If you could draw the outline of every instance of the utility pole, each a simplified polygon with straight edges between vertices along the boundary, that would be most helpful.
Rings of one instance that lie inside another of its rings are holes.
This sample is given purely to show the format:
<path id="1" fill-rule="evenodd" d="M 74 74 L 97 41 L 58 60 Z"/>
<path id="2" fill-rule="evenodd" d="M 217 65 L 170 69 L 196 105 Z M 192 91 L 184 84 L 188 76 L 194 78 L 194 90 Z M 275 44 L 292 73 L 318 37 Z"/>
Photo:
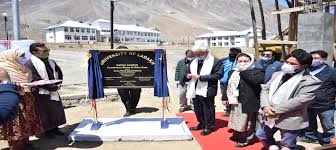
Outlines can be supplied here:
<path id="1" fill-rule="evenodd" d="M 8 30 L 7 26 L 8 18 L 7 13 L 4 13 L 2 14 L 4 17 L 5 28 L 6 40 L 9 40 Z"/>
<path id="2" fill-rule="evenodd" d="M 111 49 L 114 49 L 114 21 L 113 23 L 114 17 L 114 2 L 115 4 L 116 0 L 111 0 L 110 3 L 110 8 L 111 6 L 110 10 L 111 8 L 110 13 L 111 13 L 110 15 L 111 19 L 110 17 L 111 27 L 109 28 L 111 28 L 110 32 L 111 38 Z"/>
<path id="3" fill-rule="evenodd" d="M 10 1 L 12 2 L 12 8 L 13 24 L 13 30 L 14 40 L 20 40 L 20 20 L 19 5 L 19 0 L 14 0 Z"/>

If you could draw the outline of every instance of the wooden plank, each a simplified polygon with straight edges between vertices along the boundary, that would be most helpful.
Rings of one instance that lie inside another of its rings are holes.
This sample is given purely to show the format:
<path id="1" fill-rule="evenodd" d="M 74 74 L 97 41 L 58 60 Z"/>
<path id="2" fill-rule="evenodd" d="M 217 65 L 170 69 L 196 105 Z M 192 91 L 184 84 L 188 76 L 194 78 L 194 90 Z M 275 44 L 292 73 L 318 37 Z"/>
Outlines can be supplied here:
<path id="1" fill-rule="evenodd" d="M 258 44 L 261 45 L 296 45 L 297 43 L 297 41 L 287 41 L 273 40 L 258 40 Z"/>
<path id="2" fill-rule="evenodd" d="M 299 12 L 304 11 L 305 7 L 304 9 L 304 6 L 298 6 L 300 7 L 289 8 L 285 8 L 278 10 L 273 10 L 271 14 L 275 15 L 280 14 L 290 13 L 295 12 Z"/>

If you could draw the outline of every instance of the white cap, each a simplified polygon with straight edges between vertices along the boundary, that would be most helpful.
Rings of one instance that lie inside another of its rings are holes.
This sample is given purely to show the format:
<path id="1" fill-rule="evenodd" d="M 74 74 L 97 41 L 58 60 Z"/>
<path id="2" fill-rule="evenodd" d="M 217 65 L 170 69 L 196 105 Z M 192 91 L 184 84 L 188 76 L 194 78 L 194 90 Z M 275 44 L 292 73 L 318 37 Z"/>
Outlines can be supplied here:
<path id="1" fill-rule="evenodd" d="M 199 46 L 199 50 L 205 52 L 209 51 L 207 46 L 206 46 L 202 44 L 202 45 Z"/>
<path id="2" fill-rule="evenodd" d="M 198 45 L 194 45 L 192 48 L 192 52 L 195 52 L 199 50 L 199 46 Z"/>

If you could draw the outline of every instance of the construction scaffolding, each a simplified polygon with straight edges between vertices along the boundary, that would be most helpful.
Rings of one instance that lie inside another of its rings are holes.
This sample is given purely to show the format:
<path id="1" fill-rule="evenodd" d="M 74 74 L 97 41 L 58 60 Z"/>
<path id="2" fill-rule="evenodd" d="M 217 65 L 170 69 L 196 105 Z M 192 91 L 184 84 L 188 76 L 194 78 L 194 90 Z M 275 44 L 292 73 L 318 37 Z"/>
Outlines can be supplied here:
<path id="1" fill-rule="evenodd" d="M 278 21 L 278 35 L 273 38 L 274 39 L 268 40 L 258 40 L 257 43 L 258 47 L 262 47 L 262 49 L 267 49 L 267 47 L 279 46 L 282 47 L 282 53 L 283 57 L 288 53 L 297 47 L 298 41 L 298 21 L 299 15 L 307 14 L 320 13 L 330 13 L 331 8 L 335 8 L 332 10 L 334 11 L 332 15 L 335 16 L 336 8 L 335 9 L 336 0 L 286 0 L 288 8 L 279 8 L 278 0 L 275 0 L 275 6 L 276 10 L 273 10 L 272 13 L 273 15 L 277 15 Z M 280 14 L 289 14 L 289 26 L 282 31 L 281 23 Z M 336 43 L 335 38 L 336 40 L 335 26 L 334 29 L 333 43 Z M 334 60 L 335 58 L 335 48 L 334 50 Z M 336 44 L 332 44 L 335 46 Z"/>

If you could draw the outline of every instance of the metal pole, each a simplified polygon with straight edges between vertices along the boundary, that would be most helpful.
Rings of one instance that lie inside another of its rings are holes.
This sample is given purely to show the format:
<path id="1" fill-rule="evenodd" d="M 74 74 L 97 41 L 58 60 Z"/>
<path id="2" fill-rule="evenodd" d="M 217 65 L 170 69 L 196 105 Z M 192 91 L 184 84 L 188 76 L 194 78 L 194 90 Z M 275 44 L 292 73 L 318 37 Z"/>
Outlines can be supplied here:
<path id="1" fill-rule="evenodd" d="M 114 8 L 114 1 L 112 0 L 110 2 L 111 8 L 111 12 L 110 16 L 111 18 L 110 23 L 111 21 L 110 25 L 111 23 L 110 37 L 111 35 L 111 49 L 114 49 L 114 24 L 113 20 Z"/>
<path id="2" fill-rule="evenodd" d="M 19 2 L 18 0 L 12 0 L 12 8 L 13 24 L 13 30 L 14 40 L 19 40 L 20 38 L 20 23 Z"/>
<path id="3" fill-rule="evenodd" d="M 7 27 L 7 23 L 8 19 L 7 16 L 4 16 L 5 26 L 6 40 L 9 40 L 8 30 Z"/>

